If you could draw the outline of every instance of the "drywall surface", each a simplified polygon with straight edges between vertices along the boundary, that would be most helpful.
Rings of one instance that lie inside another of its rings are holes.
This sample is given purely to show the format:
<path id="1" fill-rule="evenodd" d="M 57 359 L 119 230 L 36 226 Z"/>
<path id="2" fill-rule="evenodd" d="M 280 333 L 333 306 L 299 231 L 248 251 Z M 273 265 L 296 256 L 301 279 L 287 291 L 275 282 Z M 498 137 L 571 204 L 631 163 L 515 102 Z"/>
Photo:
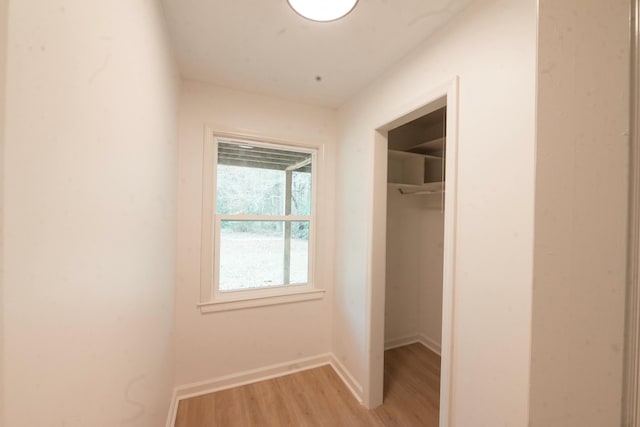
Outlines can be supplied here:
<path id="1" fill-rule="evenodd" d="M 171 396 L 175 234 L 176 142 L 176 79 L 161 12 L 154 1 L 116 1 L 102 2 L 18 0 L 9 3 L 6 133 L 4 165 L 4 233 L 5 422 L 7 426 L 159 426 L 165 422 Z"/>
<path id="2" fill-rule="evenodd" d="M 444 217 L 440 209 L 441 195 L 402 196 L 396 189 L 388 190 L 387 216 L 386 283 L 385 320 L 385 343 L 392 344 L 407 338 L 421 338 L 437 350 L 441 343 Z"/>
<path id="3" fill-rule="evenodd" d="M 531 425 L 549 427 L 620 426 L 623 356 L 627 191 L 629 61 L 629 2 L 625 0 L 554 1 L 542 0 L 540 4 L 539 36 L 537 148 L 532 360 Z"/>
<path id="4" fill-rule="evenodd" d="M 6 42 L 7 4 L 7 0 L 0 0 L 0 201 L 3 201 L 4 177 L 4 163 L 3 159 L 4 149 L 5 125 L 4 117 L 5 115 L 5 93 L 6 71 Z M 0 427 L 4 427 L 4 390 L 5 386 L 4 373 L 4 327 L 5 323 L 4 316 L 4 276 L 2 272 L 4 264 L 3 246 L 1 243 L 4 239 L 4 230 L 3 209 L 4 203 L 0 203 Z"/>
<path id="5" fill-rule="evenodd" d="M 416 196 L 401 196 L 397 190 L 390 190 L 388 194 L 387 217 L 386 284 L 385 319 L 385 343 L 389 343 L 402 338 L 418 335 L 420 312 L 420 289 L 423 284 L 421 280 L 421 265 L 424 261 L 424 253 L 422 253 L 422 244 L 424 237 L 421 228 L 421 217 L 423 213 L 421 209 L 420 198 Z"/>
<path id="6" fill-rule="evenodd" d="M 178 251 L 177 258 L 176 311 L 177 357 L 176 382 L 178 386 L 211 379 L 330 352 L 331 299 L 333 274 L 333 203 L 336 114 L 334 110 L 303 105 L 284 100 L 187 81 L 183 82 L 179 111 Z M 205 124 L 213 129 L 257 135 L 294 142 L 323 144 L 324 160 L 319 180 L 318 197 L 316 279 L 327 291 L 325 299 L 215 313 L 202 314 L 197 307 L 200 295 L 200 266 L 203 147 Z"/>
<path id="7" fill-rule="evenodd" d="M 333 337 L 333 352 L 360 382 L 367 386 L 369 354 L 366 337 L 368 277 L 373 193 L 374 129 L 416 103 L 423 94 L 459 75 L 459 134 L 457 236 L 455 274 L 453 379 L 451 401 L 451 426 L 526 426 L 528 421 L 529 387 L 530 316 L 532 276 L 533 235 L 536 25 L 536 0 L 484 0 L 473 3 L 438 33 L 340 111 L 340 143 L 338 153 L 337 221 L 336 274 Z"/>
<path id="8" fill-rule="evenodd" d="M 439 200 L 441 195 L 431 195 L 420 199 L 422 206 L 421 227 L 422 245 L 421 249 L 422 259 L 418 264 L 420 268 L 420 281 L 422 285 L 419 289 L 419 324 L 418 333 L 425 342 L 434 350 L 440 349 L 442 337 L 442 306 L 443 284 L 443 256 L 444 234 L 444 215 L 441 211 Z"/>
<path id="9" fill-rule="evenodd" d="M 439 351 L 441 344 L 443 271 L 443 247 L 444 235 L 443 194 L 402 195 L 395 187 L 388 187 L 387 195 L 386 246 L 386 275 L 384 337 L 385 347 L 395 346 L 418 338 L 433 350 Z M 406 150 L 418 144 L 443 137 L 444 118 L 437 114 L 429 117 L 429 121 L 412 122 L 389 131 L 387 140 L 389 150 Z M 387 169 L 388 180 L 393 181 L 393 169 Z"/>

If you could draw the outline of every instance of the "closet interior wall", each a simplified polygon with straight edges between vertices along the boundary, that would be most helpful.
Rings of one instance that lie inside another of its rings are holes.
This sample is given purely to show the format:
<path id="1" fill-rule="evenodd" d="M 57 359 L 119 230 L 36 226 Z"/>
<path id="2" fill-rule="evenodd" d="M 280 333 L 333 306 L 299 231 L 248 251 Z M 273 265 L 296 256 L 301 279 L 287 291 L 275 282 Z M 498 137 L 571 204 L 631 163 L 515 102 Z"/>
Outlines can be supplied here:
<path id="1" fill-rule="evenodd" d="M 389 184 L 387 196 L 387 218 L 385 347 L 389 348 L 413 341 L 419 340 L 438 353 L 441 345 L 444 218 L 443 209 L 443 192 L 432 193 L 402 194 L 397 185 Z M 442 114 L 436 114 L 437 120 L 425 120 L 429 115 L 390 131 L 388 136 L 389 150 L 405 151 L 425 141 L 431 141 L 442 137 L 444 120 Z M 393 179 L 390 165 L 390 181 Z"/>

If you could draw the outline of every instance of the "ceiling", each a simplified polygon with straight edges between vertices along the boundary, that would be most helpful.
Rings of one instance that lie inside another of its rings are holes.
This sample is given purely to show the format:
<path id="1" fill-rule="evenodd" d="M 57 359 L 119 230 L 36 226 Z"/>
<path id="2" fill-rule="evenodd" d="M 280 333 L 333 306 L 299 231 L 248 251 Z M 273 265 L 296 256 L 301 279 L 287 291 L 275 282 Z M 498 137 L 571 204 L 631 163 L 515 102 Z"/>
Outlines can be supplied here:
<path id="1" fill-rule="evenodd" d="M 248 91 L 267 94 L 330 107 L 338 107 L 413 49 L 468 4 L 472 0 L 360 0 L 353 11 L 343 19 L 334 22 L 320 23 L 304 19 L 292 11 L 285 0 L 162 0 L 176 57 L 183 77 Z"/>

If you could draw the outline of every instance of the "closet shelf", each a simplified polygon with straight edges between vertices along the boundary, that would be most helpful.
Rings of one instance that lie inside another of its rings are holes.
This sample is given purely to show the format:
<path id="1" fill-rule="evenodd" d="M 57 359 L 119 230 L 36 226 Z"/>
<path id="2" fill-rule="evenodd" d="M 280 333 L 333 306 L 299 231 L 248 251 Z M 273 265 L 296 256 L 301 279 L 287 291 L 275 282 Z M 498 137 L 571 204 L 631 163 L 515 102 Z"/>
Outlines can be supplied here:
<path id="1" fill-rule="evenodd" d="M 403 195 L 411 195 L 413 194 L 418 195 L 437 194 L 441 194 L 443 191 L 443 182 L 431 182 L 420 185 L 409 184 L 395 183 L 388 183 L 388 189 L 392 189 L 397 190 Z"/>
<path id="2" fill-rule="evenodd" d="M 393 150 L 388 150 L 388 154 L 389 158 L 394 159 L 422 158 L 435 159 L 440 159 L 443 157 L 428 154 L 413 152 Z"/>
<path id="3" fill-rule="evenodd" d="M 433 153 L 437 153 L 441 154 L 443 152 L 446 141 L 446 137 L 442 137 L 436 139 L 424 142 L 411 147 L 407 149 L 407 152 L 416 153 L 414 154 L 432 155 L 429 157 L 434 157 L 441 158 L 441 155 L 433 155 Z"/>

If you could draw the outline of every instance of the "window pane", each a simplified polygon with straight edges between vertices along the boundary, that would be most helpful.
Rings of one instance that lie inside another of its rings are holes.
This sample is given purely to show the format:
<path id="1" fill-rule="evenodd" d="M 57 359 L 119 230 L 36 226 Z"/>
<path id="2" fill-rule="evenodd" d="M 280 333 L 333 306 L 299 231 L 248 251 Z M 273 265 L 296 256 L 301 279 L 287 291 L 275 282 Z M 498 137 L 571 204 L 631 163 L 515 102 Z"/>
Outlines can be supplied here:
<path id="1" fill-rule="evenodd" d="M 306 284 L 308 279 L 309 221 L 229 221 L 225 220 L 221 222 L 220 239 L 220 254 L 219 287 L 220 291 L 231 291 L 245 289 L 265 288 L 293 284 Z"/>
<path id="2" fill-rule="evenodd" d="M 293 171 L 292 176 L 292 209 L 291 213 L 294 215 L 307 216 L 311 216 L 311 192 L 312 180 L 311 171 L 305 172 Z"/>
<path id="3" fill-rule="evenodd" d="M 217 172 L 217 192 L 216 209 L 218 214 L 272 215 L 284 215 L 284 196 L 285 174 L 280 171 L 223 165 L 218 165 Z"/>
<path id="4" fill-rule="evenodd" d="M 291 246 L 290 269 L 290 283 L 295 284 L 303 284 L 308 282 L 309 239 L 309 221 L 293 221 L 288 224 L 291 224 Z"/>
<path id="5" fill-rule="evenodd" d="M 290 150 L 267 148 L 263 146 L 226 141 L 219 141 L 218 150 L 216 210 L 218 214 L 279 215 L 311 215 L 311 182 L 312 154 Z"/>

